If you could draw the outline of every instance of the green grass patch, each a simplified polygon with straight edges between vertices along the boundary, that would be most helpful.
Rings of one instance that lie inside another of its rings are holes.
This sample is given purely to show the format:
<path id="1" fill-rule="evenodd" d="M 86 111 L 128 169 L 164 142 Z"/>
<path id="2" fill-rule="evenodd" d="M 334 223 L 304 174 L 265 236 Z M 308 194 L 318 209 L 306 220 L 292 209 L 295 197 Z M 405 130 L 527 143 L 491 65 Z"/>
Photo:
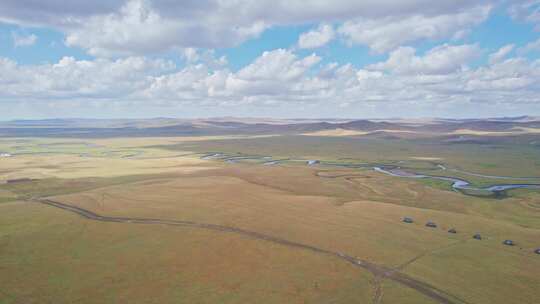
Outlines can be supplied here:
<path id="1" fill-rule="evenodd" d="M 14 201 L 18 198 L 16 197 L 0 197 L 0 204 L 3 203 L 12 202 L 10 201 Z"/>
<path id="2" fill-rule="evenodd" d="M 2 185 L 0 185 L 0 189 L 10 191 L 22 197 L 41 196 L 50 196 L 67 194 L 90 190 L 102 187 L 123 184 L 164 177 L 171 176 L 170 174 L 152 174 L 150 175 L 132 175 L 116 177 L 99 178 L 93 177 L 88 178 L 66 179 L 55 178 L 36 180 L 25 182 L 10 183 Z"/>
<path id="3" fill-rule="evenodd" d="M 477 165 L 483 168 L 497 168 L 498 165 L 494 163 L 480 163 Z"/>
<path id="4" fill-rule="evenodd" d="M 442 190 L 451 191 L 453 191 L 452 186 L 452 182 L 434 179 L 428 178 L 422 178 L 424 179 L 420 179 L 421 183 L 427 186 Z"/>

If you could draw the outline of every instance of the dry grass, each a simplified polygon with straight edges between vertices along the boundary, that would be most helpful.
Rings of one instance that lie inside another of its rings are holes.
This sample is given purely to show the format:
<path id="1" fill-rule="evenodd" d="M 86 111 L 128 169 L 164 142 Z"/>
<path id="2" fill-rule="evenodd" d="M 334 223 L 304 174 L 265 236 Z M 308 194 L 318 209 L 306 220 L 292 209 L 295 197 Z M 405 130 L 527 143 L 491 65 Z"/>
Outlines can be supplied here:
<path id="1" fill-rule="evenodd" d="M 190 136 L 168 137 L 143 137 L 121 138 L 92 139 L 85 140 L 99 145 L 102 145 L 113 148 L 139 147 L 143 147 L 157 145 L 163 145 L 190 142 L 208 141 L 217 140 L 238 139 L 261 138 L 271 137 L 279 135 L 225 135 L 221 136 Z"/>
<path id="2" fill-rule="evenodd" d="M 517 127 L 516 129 L 522 132 L 532 134 L 538 134 L 540 133 L 540 129 L 538 128 L 533 128 L 521 127 Z"/>
<path id="3" fill-rule="evenodd" d="M 451 134 L 467 135 L 490 136 L 504 136 L 524 134 L 540 134 L 540 129 L 536 128 L 519 127 L 515 127 L 508 131 L 485 131 L 465 129 L 454 130 Z"/>
<path id="4" fill-rule="evenodd" d="M 26 155 L 9 158 L 2 161 L 2 172 L 0 175 L 0 181 L 4 181 L 9 179 L 26 178 L 40 179 L 53 177 L 62 178 L 103 177 L 108 177 L 138 174 L 171 173 L 192 172 L 211 168 L 215 168 L 216 164 L 204 165 L 209 163 L 194 157 L 155 158 L 149 159 L 107 158 L 85 157 L 81 157 L 74 155 L 58 155 L 53 157 L 44 155 Z"/>
<path id="5" fill-rule="evenodd" d="M 438 157 L 416 156 L 412 156 L 409 158 L 416 160 L 434 161 L 439 161 L 444 159 L 439 157 Z"/>
<path id="6" fill-rule="evenodd" d="M 175 227 L 114 224 L 88 221 L 66 212 L 35 204 L 21 203 L 13 204 L 0 205 L 0 221 L 3 225 L 0 236 L 1 252 L 0 303 L 247 303 L 255 301 L 259 303 L 334 303 L 369 302 L 372 292 L 370 275 L 339 260 L 262 241 L 253 240 L 230 234 Z"/>
<path id="7" fill-rule="evenodd" d="M 324 130 L 306 133 L 300 134 L 306 136 L 317 136 L 336 137 L 357 136 L 361 135 L 365 135 L 382 132 L 389 133 L 409 133 L 413 134 L 418 132 L 406 130 L 398 130 L 384 129 L 372 131 L 367 131 L 351 130 L 339 128 L 335 129 L 329 130 Z"/>
<path id="8" fill-rule="evenodd" d="M 417 278 L 477 303 L 508 303 L 513 297 L 508 292 L 510 288 L 523 295 L 521 303 L 533 303 L 524 300 L 538 296 L 534 277 L 540 268 L 540 260 L 532 252 L 540 238 L 540 231 L 536 229 L 527 229 L 505 221 L 490 219 L 475 213 L 480 206 L 466 208 L 462 202 L 459 210 L 433 210 L 372 200 L 348 200 L 343 198 L 362 191 L 355 188 L 355 183 L 366 183 L 372 187 L 379 185 L 378 191 L 385 189 L 384 182 L 392 180 L 395 185 L 397 180 L 386 178 L 360 178 L 351 185 L 342 179 L 320 178 L 308 173 L 313 171 L 295 167 L 259 170 L 259 181 L 250 182 L 250 166 L 241 167 L 231 171 L 203 172 L 190 177 L 157 180 L 99 189 L 83 193 L 56 197 L 56 200 L 67 202 L 108 215 L 178 219 L 232 226 L 263 233 L 335 251 L 342 251 L 354 256 L 391 267 L 401 267 Z M 490 266 L 489 275 L 498 278 L 498 283 L 491 280 L 481 281 L 486 272 L 474 260 L 464 256 L 480 259 L 485 256 L 498 256 Z M 453 197 L 464 197 L 458 194 L 427 188 L 427 195 L 434 190 L 441 206 L 451 202 L 458 203 Z M 289 175 L 281 175 L 282 185 L 272 183 L 264 180 L 264 176 L 276 177 L 276 170 L 290 170 Z M 411 293 L 395 286 L 389 289 L 389 298 Z M 479 246 L 470 237 L 477 231 L 486 237 Z M 518 247 L 504 247 L 500 242 L 508 238 L 518 242 Z M 404 216 L 411 216 L 416 220 L 416 224 L 404 224 L 399 220 Z M 423 224 L 431 219 L 440 226 L 436 229 L 426 228 Z M 462 270 L 469 272 L 462 287 L 458 281 Z M 303 184 L 311 184 L 319 193 L 313 194 L 303 188 Z M 416 196 L 403 191 L 407 188 L 395 187 L 396 194 Z M 456 236 L 445 232 L 454 226 L 459 232 Z M 489 295 L 475 295 L 476 290 L 485 290 Z M 513 284 L 523 278 L 527 278 L 527 284 Z M 506 284 L 511 287 L 498 289 L 497 284 Z M 474 281 L 482 282 L 482 286 L 475 287 Z M 344 192 L 336 191 L 340 183 Z M 422 299 L 418 294 L 410 299 Z M 320 184 L 313 181 L 316 177 Z"/>
<path id="9" fill-rule="evenodd" d="M 328 136 L 335 137 L 348 136 L 365 135 L 370 133 L 368 132 L 353 130 L 348 130 L 340 128 L 336 129 L 328 130 L 324 130 L 307 133 L 302 134 L 302 135 L 307 136 Z"/>
<path id="10" fill-rule="evenodd" d="M 100 189 L 79 194 L 58 197 L 54 199 L 75 204 L 108 215 L 178 219 L 232 226 L 264 233 L 336 251 L 342 251 L 371 261 L 389 266 L 399 266 L 418 256 L 422 257 L 415 263 L 421 263 L 425 257 L 453 248 L 473 257 L 477 252 L 469 248 L 472 234 L 479 232 L 489 238 L 481 242 L 488 252 L 509 251 L 507 263 L 528 263 L 529 267 L 538 269 L 540 262 L 532 252 L 540 236 L 539 230 L 523 228 L 507 222 L 487 219 L 473 214 L 466 209 L 461 212 L 429 210 L 373 201 L 349 201 L 343 204 L 342 198 L 336 196 L 303 194 L 300 185 L 311 180 L 311 175 L 304 176 L 306 180 L 297 182 L 298 178 L 284 180 L 292 187 L 297 186 L 299 191 L 288 190 L 277 186 L 258 184 L 233 176 L 224 176 L 222 171 L 218 176 L 198 176 L 138 183 Z M 512 280 L 516 279 L 516 270 L 501 268 L 499 276 Z M 328 186 L 319 186 L 319 191 L 331 191 L 338 180 L 322 179 Z M 506 237 L 518 242 L 519 247 L 507 248 L 500 244 Z M 399 222 L 403 216 L 412 216 L 419 224 L 407 225 Z M 429 219 L 439 223 L 440 229 L 430 229 L 423 226 Z M 525 294 L 535 293 L 533 285 L 528 284 L 520 287 Z M 459 230 L 459 235 L 451 235 L 445 231 L 453 226 Z M 467 259 L 463 259 L 456 267 L 471 268 Z M 449 268 L 437 272 L 443 282 Z M 439 200 L 447 195 L 442 191 L 438 191 Z M 381 184 L 370 179 L 365 179 L 374 184 Z M 449 197 L 460 195 L 449 192 Z M 287 168 L 293 172 L 299 169 Z"/>
<path id="11" fill-rule="evenodd" d="M 540 297 L 539 284 L 540 258 L 531 251 L 540 245 L 540 212 L 538 195 L 523 191 L 516 197 L 499 201 L 472 197 L 427 186 L 414 180 L 390 177 L 367 170 L 338 169 L 289 165 L 267 166 L 240 164 L 231 165 L 199 159 L 195 156 L 176 156 L 189 151 L 190 138 L 146 139 L 93 139 L 104 149 L 140 149 L 146 151 L 146 158 L 90 157 L 63 154 L 18 156 L 2 160 L 0 179 L 57 177 L 34 184 L 14 186 L 0 192 L 0 196 L 12 199 L 17 195 L 43 195 L 47 193 L 72 193 L 54 196 L 55 200 L 79 206 L 104 215 L 185 220 L 236 227 L 355 256 L 379 264 L 400 269 L 414 277 L 458 296 L 472 303 L 532 303 Z M 0 205 L 0 303 L 252 303 L 369 303 L 374 295 L 373 279 L 370 274 L 334 258 L 228 233 L 158 225 L 117 224 L 89 221 L 64 211 L 41 205 L 10 201 Z M 384 280 L 382 303 L 433 303 L 416 291 Z M 422 161 L 437 160 L 432 151 L 410 150 L 406 156 Z M 162 150 L 152 146 L 160 144 L 176 144 L 178 139 L 189 143 L 182 151 Z M 440 227 L 431 230 L 423 225 L 428 220 L 435 221 Z M 100 178 L 89 185 L 75 178 L 81 177 Z M 505 239 L 513 239 L 518 246 L 506 247 L 500 244 Z M 403 216 L 414 217 L 415 224 L 405 224 L 400 221 Z M 373 158 L 379 157 L 377 151 L 357 149 Z M 478 232 L 486 238 L 481 241 L 472 240 L 471 235 Z M 346 146 L 334 145 L 343 153 L 348 154 Z M 152 174 L 144 178 L 126 178 L 133 175 Z M 447 234 L 448 228 L 457 228 L 458 234 Z M 71 191 L 56 191 L 62 187 L 75 189 Z"/>

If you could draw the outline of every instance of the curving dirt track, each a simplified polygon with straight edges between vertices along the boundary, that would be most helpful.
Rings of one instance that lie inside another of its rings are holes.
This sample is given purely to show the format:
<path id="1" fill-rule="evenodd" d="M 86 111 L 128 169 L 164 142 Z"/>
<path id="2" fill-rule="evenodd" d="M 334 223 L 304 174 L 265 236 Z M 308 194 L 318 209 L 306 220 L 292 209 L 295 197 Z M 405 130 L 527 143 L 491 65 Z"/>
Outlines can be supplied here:
<path id="1" fill-rule="evenodd" d="M 174 220 L 143 218 L 115 217 L 100 215 L 91 211 L 75 206 L 48 199 L 33 199 L 29 201 L 40 203 L 77 214 L 87 219 L 104 222 L 143 224 L 154 224 L 197 228 L 238 234 L 255 239 L 263 240 L 287 246 L 310 251 L 316 253 L 335 257 L 345 261 L 356 267 L 362 268 L 371 272 L 380 284 L 380 279 L 388 279 L 413 289 L 422 294 L 442 304 L 448 304 L 467 303 L 467 302 L 428 284 L 415 279 L 401 272 L 397 269 L 390 268 L 359 259 L 338 251 L 332 251 L 305 244 L 295 242 L 261 233 L 228 226 L 179 220 Z M 382 296 L 380 286 L 377 286 L 377 294 L 374 299 L 375 303 L 380 302 Z"/>

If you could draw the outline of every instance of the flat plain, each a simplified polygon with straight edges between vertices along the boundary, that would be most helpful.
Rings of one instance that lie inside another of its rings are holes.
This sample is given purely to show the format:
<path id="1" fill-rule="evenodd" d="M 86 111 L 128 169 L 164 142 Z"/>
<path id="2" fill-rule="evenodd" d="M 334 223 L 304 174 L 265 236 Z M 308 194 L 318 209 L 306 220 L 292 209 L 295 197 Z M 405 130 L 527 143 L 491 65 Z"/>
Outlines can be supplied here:
<path id="1" fill-rule="evenodd" d="M 496 130 L 479 129 L 476 134 L 444 130 L 436 134 L 419 130 L 404 132 L 396 128 L 354 129 L 339 125 L 335 131 L 300 128 L 294 135 L 280 127 L 268 132 L 190 136 L 156 136 L 4 137 L 0 142 L 0 151 L 9 155 L 0 160 L 0 303 L 319 303 L 537 303 L 540 296 L 540 255 L 533 252 L 540 247 L 540 191 L 533 189 L 507 190 L 500 196 L 478 196 L 454 190 L 449 182 L 392 176 L 373 170 L 374 166 L 393 166 L 416 173 L 463 178 L 476 187 L 516 183 L 539 184 L 540 158 L 537 134 L 485 135 Z M 506 239 L 516 242 L 513 247 L 501 244 Z M 404 216 L 414 219 L 414 224 L 403 223 Z M 436 222 L 437 228 L 425 227 L 427 221 Z M 456 126 L 457 131 L 471 127 Z M 308 160 L 320 161 L 308 166 Z M 478 233 L 482 240 L 471 238 Z"/>

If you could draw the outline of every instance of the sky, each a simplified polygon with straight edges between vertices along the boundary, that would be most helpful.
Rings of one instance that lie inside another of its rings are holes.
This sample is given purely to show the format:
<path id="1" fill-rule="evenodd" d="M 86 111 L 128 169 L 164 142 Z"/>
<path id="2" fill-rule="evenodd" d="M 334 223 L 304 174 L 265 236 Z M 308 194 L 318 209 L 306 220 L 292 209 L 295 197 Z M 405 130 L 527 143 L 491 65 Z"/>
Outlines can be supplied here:
<path id="1" fill-rule="evenodd" d="M 224 116 L 298 118 L 332 118 L 447 117 L 460 118 L 531 115 L 540 117 L 540 0 L 250 0 L 70 0 L 1 0 L 0 8 L 0 120 L 59 118 L 135 118 L 168 117 L 192 118 Z"/>

